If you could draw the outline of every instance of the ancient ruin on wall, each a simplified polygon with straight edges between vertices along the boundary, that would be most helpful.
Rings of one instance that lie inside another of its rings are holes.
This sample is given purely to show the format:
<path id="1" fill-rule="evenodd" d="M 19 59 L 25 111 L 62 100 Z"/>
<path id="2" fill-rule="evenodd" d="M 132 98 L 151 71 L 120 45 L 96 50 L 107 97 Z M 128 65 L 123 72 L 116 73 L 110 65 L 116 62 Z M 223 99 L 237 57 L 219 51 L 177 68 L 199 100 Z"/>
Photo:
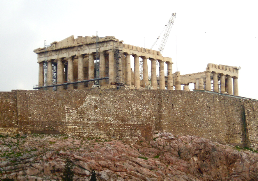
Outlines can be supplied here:
<path id="1" fill-rule="evenodd" d="M 113 88 L 117 85 L 123 85 L 131 89 L 154 89 L 181 90 L 181 85 L 184 85 L 183 91 L 189 91 L 189 83 L 194 83 L 194 90 L 200 90 L 213 91 L 218 93 L 227 94 L 238 96 L 238 74 L 239 68 L 230 66 L 222 65 L 208 64 L 206 71 L 198 73 L 182 75 L 178 72 L 172 74 L 172 59 L 168 57 L 163 57 L 159 51 L 134 46 L 126 44 L 112 36 L 100 37 L 93 36 L 79 37 L 75 40 L 73 35 L 59 42 L 54 42 L 48 47 L 35 49 L 34 52 L 38 54 L 39 72 L 39 82 L 35 89 L 48 89 L 52 90 L 54 86 L 58 90 L 69 89 L 67 90 L 91 88 L 95 86 L 103 88 Z M 151 61 L 151 75 L 148 75 L 148 60 Z M 131 54 L 134 58 L 134 72 L 131 68 Z M 159 76 L 157 77 L 156 73 L 157 63 L 159 66 Z M 164 66 L 165 62 L 167 65 L 167 75 L 165 75 Z"/>
<path id="2" fill-rule="evenodd" d="M 176 72 L 174 77 L 175 81 L 175 86 L 176 90 L 181 90 L 181 85 L 185 85 L 184 86 L 183 90 L 188 91 L 189 91 L 189 85 L 190 83 L 194 83 L 194 89 L 196 90 L 200 90 L 213 91 L 217 93 L 227 94 L 231 95 L 238 96 L 238 72 L 240 68 L 239 67 L 235 67 L 223 65 L 218 65 L 209 63 L 207 66 L 206 71 L 197 73 L 182 75 L 180 75 L 180 72 Z M 232 83 L 233 80 L 233 85 Z"/>

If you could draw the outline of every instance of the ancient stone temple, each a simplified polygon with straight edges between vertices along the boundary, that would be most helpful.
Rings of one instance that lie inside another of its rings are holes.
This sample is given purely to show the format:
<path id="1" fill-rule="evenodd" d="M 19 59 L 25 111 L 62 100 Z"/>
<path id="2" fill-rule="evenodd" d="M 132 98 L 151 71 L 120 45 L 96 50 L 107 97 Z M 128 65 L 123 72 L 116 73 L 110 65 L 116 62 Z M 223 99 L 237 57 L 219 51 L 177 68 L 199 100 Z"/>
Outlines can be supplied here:
<path id="1" fill-rule="evenodd" d="M 172 69 L 172 59 L 168 57 L 163 57 L 159 51 L 138 47 L 126 44 L 112 36 L 102 37 L 93 36 L 79 37 L 75 40 L 73 36 L 71 36 L 59 42 L 53 42 L 49 47 L 39 48 L 33 51 L 38 54 L 39 72 L 39 81 L 36 89 L 53 89 L 54 86 L 58 90 L 69 89 L 67 90 L 78 89 L 91 88 L 95 86 L 105 87 L 109 88 L 115 85 L 123 85 L 137 89 L 150 87 L 150 81 L 152 89 L 165 89 L 164 63 L 167 63 L 167 72 L 168 72 L 166 88 L 172 90 L 173 86 Z M 159 84 L 157 83 L 156 68 L 156 62 L 159 62 Z M 148 73 L 148 60 L 151 61 L 151 80 L 149 80 Z M 134 59 L 134 71 L 131 70 L 131 54 Z"/>
<path id="2" fill-rule="evenodd" d="M 175 89 L 177 90 L 181 90 L 181 85 L 185 86 L 184 87 L 184 90 L 189 91 L 189 85 L 190 83 L 194 83 L 194 90 L 201 90 L 212 91 L 218 93 L 227 94 L 231 95 L 238 96 L 238 79 L 239 67 L 235 67 L 224 65 L 218 65 L 209 63 L 207 66 L 206 71 L 197 73 L 190 74 L 180 75 L 180 72 L 176 72 L 174 75 L 175 83 Z"/>
<path id="3" fill-rule="evenodd" d="M 38 55 L 39 71 L 39 81 L 35 89 L 50 90 L 62 90 L 85 89 L 94 87 L 107 88 L 114 88 L 117 86 L 123 86 L 132 89 L 140 89 L 181 90 L 182 85 L 184 91 L 189 91 L 189 84 L 194 83 L 194 90 L 198 90 L 213 91 L 219 93 L 238 96 L 238 74 L 239 68 L 225 65 L 208 64 L 206 71 L 197 73 L 182 75 L 178 72 L 172 73 L 172 59 L 168 57 L 163 57 L 159 51 L 139 47 L 126 44 L 112 36 L 101 37 L 95 36 L 88 36 L 84 37 L 80 36 L 75 39 L 73 35 L 61 41 L 54 42 L 49 46 L 42 48 L 35 49 L 34 52 Z M 151 66 L 151 74 L 148 73 L 148 65 Z M 133 66 L 131 63 L 131 56 L 133 59 Z M 158 67 L 159 69 L 159 74 L 156 73 Z M 167 70 L 164 69 L 166 63 Z M 132 65 L 134 70 L 130 69 Z"/>

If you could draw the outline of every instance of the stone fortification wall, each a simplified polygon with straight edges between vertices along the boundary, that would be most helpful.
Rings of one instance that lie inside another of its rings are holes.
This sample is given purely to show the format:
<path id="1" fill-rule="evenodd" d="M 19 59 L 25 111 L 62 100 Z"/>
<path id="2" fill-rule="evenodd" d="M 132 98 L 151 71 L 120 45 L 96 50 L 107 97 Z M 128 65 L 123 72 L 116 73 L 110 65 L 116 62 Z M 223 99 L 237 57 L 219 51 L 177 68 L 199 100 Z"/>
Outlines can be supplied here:
<path id="1" fill-rule="evenodd" d="M 17 111 L 17 107 L 16 92 L 12 91 L 14 92 L 0 92 L 0 133 L 3 132 L 10 132 L 17 131 L 18 127 Z"/>
<path id="2" fill-rule="evenodd" d="M 254 149 L 258 149 L 258 137 L 257 133 L 258 123 L 258 101 L 253 100 L 243 99 L 202 92 L 171 91 L 143 90 L 100 90 L 78 90 L 58 92 L 44 91 L 15 91 L 7 93 L 0 93 L 0 99 L 1 103 L 0 126 L 3 130 L 11 130 L 32 133 L 60 133 L 75 134 L 88 137 L 119 138 L 142 136 L 149 140 L 152 139 L 152 135 L 156 130 L 170 132 L 176 135 L 194 135 L 210 139 L 225 144 L 229 144 L 250 147 Z"/>

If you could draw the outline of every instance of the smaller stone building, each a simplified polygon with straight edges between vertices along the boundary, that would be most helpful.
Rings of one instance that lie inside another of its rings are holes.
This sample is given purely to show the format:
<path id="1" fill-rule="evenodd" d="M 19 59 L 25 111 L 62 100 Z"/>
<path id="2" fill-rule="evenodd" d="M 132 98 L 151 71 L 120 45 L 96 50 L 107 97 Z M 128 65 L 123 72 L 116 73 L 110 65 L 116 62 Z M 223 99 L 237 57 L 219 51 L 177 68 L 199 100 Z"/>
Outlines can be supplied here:
<path id="1" fill-rule="evenodd" d="M 176 72 L 174 75 L 175 89 L 177 90 L 181 90 L 181 85 L 185 86 L 184 87 L 183 90 L 189 91 L 189 85 L 190 83 L 194 83 L 194 89 L 196 90 L 200 90 L 213 91 L 219 93 L 233 95 L 238 96 L 238 73 L 240 68 L 239 67 L 235 67 L 224 65 L 218 65 L 209 63 L 207 66 L 206 71 L 197 73 L 190 74 L 180 75 L 180 72 Z"/>

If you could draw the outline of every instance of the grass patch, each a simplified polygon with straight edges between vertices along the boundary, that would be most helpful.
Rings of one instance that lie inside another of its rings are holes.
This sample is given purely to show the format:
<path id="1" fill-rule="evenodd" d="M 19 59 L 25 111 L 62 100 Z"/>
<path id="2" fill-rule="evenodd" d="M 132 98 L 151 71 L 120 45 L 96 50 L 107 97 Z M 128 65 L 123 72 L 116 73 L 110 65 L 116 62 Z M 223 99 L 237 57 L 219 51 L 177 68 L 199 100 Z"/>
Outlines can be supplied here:
<path id="1" fill-rule="evenodd" d="M 5 138 L 9 136 L 7 135 L 5 136 L 0 134 L 0 138 Z"/>
<path id="2" fill-rule="evenodd" d="M 258 153 L 258 151 L 256 150 L 251 149 L 253 148 L 244 147 L 242 148 L 238 146 L 235 146 L 235 149 L 239 150 L 238 151 L 242 150 L 246 150 L 251 151 L 257 153 Z"/>
<path id="3" fill-rule="evenodd" d="M 137 158 L 145 159 L 143 160 L 148 160 L 148 158 L 140 156 Z"/>
<path id="4" fill-rule="evenodd" d="M 160 156 L 161 155 L 158 155 L 154 156 L 154 158 L 159 158 Z"/>
<path id="5" fill-rule="evenodd" d="M 17 157 L 19 157 L 23 155 L 21 152 L 19 152 L 14 155 Z"/>
<path id="6" fill-rule="evenodd" d="M 18 161 L 14 160 L 9 161 L 12 163 L 16 163 Z"/>
<path id="7" fill-rule="evenodd" d="M 6 179 L 2 179 L 2 181 L 14 181 L 14 179 L 4 178 Z"/>
<path id="8" fill-rule="evenodd" d="M 37 148 L 33 148 L 33 149 L 30 150 L 32 151 L 37 151 Z"/>

